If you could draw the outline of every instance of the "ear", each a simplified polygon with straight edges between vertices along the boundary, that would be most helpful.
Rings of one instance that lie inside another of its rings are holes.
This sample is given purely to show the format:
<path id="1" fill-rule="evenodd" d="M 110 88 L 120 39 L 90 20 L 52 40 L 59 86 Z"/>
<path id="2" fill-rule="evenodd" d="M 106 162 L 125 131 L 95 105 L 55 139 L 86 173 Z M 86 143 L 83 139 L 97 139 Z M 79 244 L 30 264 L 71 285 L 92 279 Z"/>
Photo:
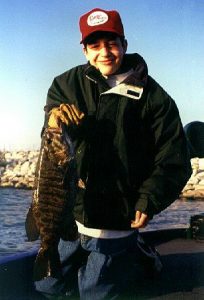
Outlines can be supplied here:
<path id="1" fill-rule="evenodd" d="M 127 40 L 125 39 L 123 43 L 124 54 L 125 54 L 127 50 L 128 44 Z"/>
<path id="2" fill-rule="evenodd" d="M 83 52 L 86 58 L 87 58 L 87 55 L 88 55 L 86 47 L 83 47 Z M 87 59 L 87 60 L 88 60 L 89 59 Z"/>

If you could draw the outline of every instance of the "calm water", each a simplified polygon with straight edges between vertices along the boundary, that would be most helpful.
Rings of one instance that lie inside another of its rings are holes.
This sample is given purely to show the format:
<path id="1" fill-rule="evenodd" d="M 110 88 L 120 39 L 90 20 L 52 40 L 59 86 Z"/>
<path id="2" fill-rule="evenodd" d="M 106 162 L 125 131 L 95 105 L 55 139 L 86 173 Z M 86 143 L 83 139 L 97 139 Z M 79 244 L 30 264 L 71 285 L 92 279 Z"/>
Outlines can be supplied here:
<path id="1" fill-rule="evenodd" d="M 3 255 L 13 254 L 17 252 L 25 252 L 36 249 L 38 242 L 28 242 L 26 237 L 25 228 L 24 226 L 26 214 L 31 202 L 32 190 L 27 190 L 0 188 L 0 257 Z"/>
<path id="2" fill-rule="evenodd" d="M 32 191 L 28 190 L 21 190 L 5 188 L 0 188 L 0 256 L 13 254 L 19 252 L 25 252 L 37 249 L 40 241 L 34 242 L 28 242 L 26 237 L 24 225 L 25 219 L 26 214 L 31 202 Z M 181 227 L 188 227 L 190 217 L 195 214 L 204 212 L 204 201 L 185 201 L 177 200 L 169 207 L 161 213 L 154 217 L 154 218 L 146 228 L 145 230 L 164 229 L 168 228 Z"/>

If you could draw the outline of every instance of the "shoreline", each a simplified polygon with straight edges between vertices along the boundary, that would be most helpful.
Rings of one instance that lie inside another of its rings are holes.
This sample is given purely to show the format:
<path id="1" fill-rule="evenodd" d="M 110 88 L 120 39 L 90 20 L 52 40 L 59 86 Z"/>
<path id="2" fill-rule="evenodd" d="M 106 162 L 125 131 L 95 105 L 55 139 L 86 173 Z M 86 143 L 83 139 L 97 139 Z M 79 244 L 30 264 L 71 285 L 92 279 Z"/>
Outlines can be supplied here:
<path id="1" fill-rule="evenodd" d="M 28 189 L 32 189 L 34 184 L 35 172 L 38 157 L 39 153 L 39 150 L 28 150 L 24 151 L 0 151 L 0 188 L 7 188 Z M 182 191 L 179 199 L 204 199 L 204 158 L 195 157 L 191 159 L 192 174 Z"/>

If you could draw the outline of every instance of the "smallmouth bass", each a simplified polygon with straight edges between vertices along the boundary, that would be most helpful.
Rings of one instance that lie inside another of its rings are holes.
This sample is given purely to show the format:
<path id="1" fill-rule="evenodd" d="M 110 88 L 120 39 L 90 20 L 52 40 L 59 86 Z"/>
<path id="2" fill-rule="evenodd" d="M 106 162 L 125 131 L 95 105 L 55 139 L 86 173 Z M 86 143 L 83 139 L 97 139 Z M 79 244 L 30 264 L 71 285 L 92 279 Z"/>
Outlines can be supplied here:
<path id="1" fill-rule="evenodd" d="M 72 213 L 75 202 L 78 181 L 74 147 L 65 125 L 62 123 L 60 128 L 46 128 L 43 133 L 41 147 L 36 168 L 33 196 L 31 206 L 28 212 L 26 220 L 26 230 L 29 241 L 35 240 L 40 236 L 41 243 L 39 251 L 34 264 L 34 280 L 37 281 L 49 276 L 60 278 L 61 274 L 61 270 L 60 259 L 58 251 L 58 245 L 60 238 L 67 240 L 73 240 L 77 239 L 78 235 L 77 227 L 75 223 L 73 213 Z"/>

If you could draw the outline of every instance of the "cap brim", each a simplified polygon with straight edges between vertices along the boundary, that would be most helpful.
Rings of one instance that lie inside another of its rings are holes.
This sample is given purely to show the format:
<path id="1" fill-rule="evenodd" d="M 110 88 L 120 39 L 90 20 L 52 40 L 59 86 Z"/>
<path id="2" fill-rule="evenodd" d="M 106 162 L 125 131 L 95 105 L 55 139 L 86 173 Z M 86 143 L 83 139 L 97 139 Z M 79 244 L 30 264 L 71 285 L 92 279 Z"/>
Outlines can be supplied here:
<path id="1" fill-rule="evenodd" d="M 100 29 L 95 29 L 97 30 L 94 30 L 89 34 L 84 37 L 80 42 L 80 44 L 83 44 L 87 38 L 91 36 L 93 33 L 100 32 L 108 32 L 118 34 L 116 35 L 121 36 L 117 31 L 113 29 L 114 30 L 110 30 L 104 29 L 105 30 L 102 29 L 98 30 Z"/>

